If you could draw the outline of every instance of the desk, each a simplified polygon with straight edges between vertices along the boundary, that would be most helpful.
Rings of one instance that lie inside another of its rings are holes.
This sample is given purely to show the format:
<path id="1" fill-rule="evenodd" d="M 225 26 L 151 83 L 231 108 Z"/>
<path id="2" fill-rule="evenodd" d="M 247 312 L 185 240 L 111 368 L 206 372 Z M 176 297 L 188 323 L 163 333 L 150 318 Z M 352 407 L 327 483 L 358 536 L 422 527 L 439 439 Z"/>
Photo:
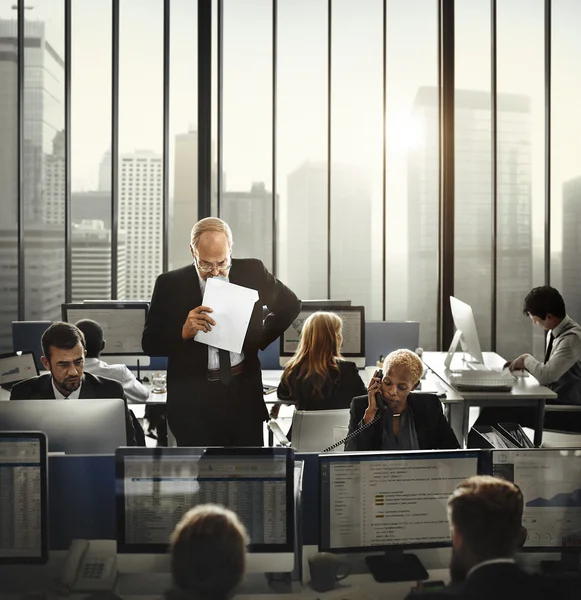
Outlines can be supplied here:
<path id="1" fill-rule="evenodd" d="M 480 407 L 516 407 L 529 406 L 537 409 L 534 442 L 535 446 L 540 446 L 542 441 L 543 424 L 546 400 L 557 398 L 556 394 L 548 388 L 540 385 L 536 379 L 530 375 L 526 377 L 517 377 L 517 382 L 510 392 L 484 392 L 462 391 L 463 403 L 454 405 L 450 415 L 450 422 L 455 432 L 461 430 L 462 445 L 465 446 L 468 433 L 468 426 L 469 410 L 471 406 Z M 448 371 L 444 364 L 448 352 L 424 352 L 422 358 L 425 364 L 444 382 L 449 385 Z M 494 352 L 483 352 L 485 365 L 492 368 L 502 368 L 505 363 L 504 359 Z M 456 353 L 451 365 L 451 369 L 459 369 L 463 367 L 462 360 L 462 353 Z"/>

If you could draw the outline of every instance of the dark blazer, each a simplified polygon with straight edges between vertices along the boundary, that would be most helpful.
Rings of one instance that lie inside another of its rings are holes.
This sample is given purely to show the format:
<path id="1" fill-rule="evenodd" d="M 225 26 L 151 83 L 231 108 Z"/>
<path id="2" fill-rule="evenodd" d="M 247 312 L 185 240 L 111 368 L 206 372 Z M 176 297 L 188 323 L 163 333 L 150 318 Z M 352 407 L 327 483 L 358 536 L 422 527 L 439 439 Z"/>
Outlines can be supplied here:
<path id="1" fill-rule="evenodd" d="M 127 406 L 127 400 L 121 383 L 108 378 L 96 376 L 84 371 L 83 381 L 80 392 L 79 399 L 122 398 L 125 404 L 126 420 L 127 443 L 132 446 L 137 445 L 136 434 L 132 418 Z M 17 384 L 12 387 L 10 400 L 32 399 L 55 399 L 50 374 L 44 374 L 39 376 L 28 379 Z"/>
<path id="2" fill-rule="evenodd" d="M 339 372 L 331 370 L 329 379 L 324 383 L 322 399 L 313 397 L 313 389 L 311 384 L 298 377 L 296 371 L 290 374 L 288 381 L 280 383 L 278 387 L 278 397 L 283 400 L 287 399 L 296 403 L 298 410 L 348 409 L 354 397 L 359 396 L 366 393 L 366 388 L 359 374 L 355 363 L 348 361 L 338 361 Z"/>
<path id="3" fill-rule="evenodd" d="M 464 582 L 457 584 L 452 584 L 442 591 L 408 595 L 406 600 L 515 600 L 519 599 L 528 600 L 572 600 L 581 598 L 581 592 L 578 587 L 579 583 L 565 579 L 550 578 L 539 574 L 527 574 L 515 564 L 500 563 L 481 566 Z"/>
<path id="4" fill-rule="evenodd" d="M 142 346 L 145 353 L 151 356 L 168 356 L 167 380 L 168 390 L 167 402 L 168 418 L 178 420 L 182 415 L 187 418 L 203 418 L 204 410 L 203 404 L 209 400 L 201 390 L 207 389 L 208 346 L 190 339 L 183 341 L 181 334 L 183 325 L 189 312 L 202 304 L 202 295 L 196 270 L 194 264 L 159 275 L 156 281 L 142 339 Z M 245 398 L 246 416 L 267 421 L 268 415 L 263 398 L 261 369 L 257 351 L 265 348 L 289 327 L 300 311 L 300 301 L 293 292 L 269 273 L 259 259 L 233 259 L 229 277 L 231 283 L 254 289 L 258 292 L 259 298 L 254 307 L 243 347 L 245 358 L 245 369 L 251 376 L 252 397 Z M 263 308 L 266 304 L 269 312 L 263 320 Z"/>
<path id="5" fill-rule="evenodd" d="M 456 449 L 460 447 L 455 435 L 443 413 L 441 403 L 437 396 L 433 394 L 418 393 L 412 392 L 408 397 L 408 408 L 412 408 L 418 442 L 421 449 Z M 383 418 L 381 418 L 367 430 L 352 438 L 346 445 L 346 450 L 351 451 L 368 450 L 382 450 L 383 433 Z M 368 397 L 366 395 L 354 398 L 351 404 L 349 430 L 349 435 L 358 429 L 368 404 Z"/>

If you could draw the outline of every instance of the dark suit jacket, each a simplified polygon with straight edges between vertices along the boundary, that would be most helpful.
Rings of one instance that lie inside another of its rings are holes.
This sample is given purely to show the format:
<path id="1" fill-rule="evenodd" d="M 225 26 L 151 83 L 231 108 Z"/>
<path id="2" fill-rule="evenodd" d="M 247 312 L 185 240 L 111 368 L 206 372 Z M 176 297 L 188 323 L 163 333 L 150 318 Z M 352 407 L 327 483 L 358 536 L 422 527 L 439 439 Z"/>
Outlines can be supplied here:
<path id="1" fill-rule="evenodd" d="M 137 445 L 135 430 L 131 416 L 127 406 L 127 400 L 121 383 L 108 378 L 93 375 L 85 371 L 79 399 L 119 398 L 123 399 L 125 404 L 126 420 L 127 444 L 132 446 Z M 50 373 L 31 378 L 17 384 L 12 387 L 10 400 L 32 399 L 55 399 Z"/>
<path id="2" fill-rule="evenodd" d="M 515 564 L 495 564 L 485 565 L 476 570 L 465 582 L 458 584 L 453 584 L 441 592 L 428 592 L 421 594 L 409 594 L 405 600 L 553 600 L 568 600 L 579 599 L 581 595 L 578 582 L 548 577 L 538 574 L 527 574 Z"/>
<path id="3" fill-rule="evenodd" d="M 418 442 L 421 449 L 456 449 L 460 447 L 455 435 L 443 413 L 441 403 L 436 395 L 412 392 L 408 397 L 408 408 L 412 408 Z M 367 450 L 382 450 L 383 434 L 383 418 L 381 418 L 368 429 L 350 440 L 346 445 L 346 450 L 352 451 Z M 362 420 L 368 404 L 368 396 L 355 397 L 351 403 L 349 433 L 353 432 L 358 429 L 359 425 Z"/>
<path id="4" fill-rule="evenodd" d="M 177 420 L 181 417 L 192 419 L 200 415 L 199 405 L 210 400 L 195 393 L 207 388 L 208 346 L 190 339 L 183 341 L 181 334 L 183 325 L 189 312 L 202 304 L 202 296 L 196 269 L 194 264 L 160 275 L 156 281 L 142 339 L 142 346 L 145 353 L 151 356 L 168 356 L 168 393 L 167 402 L 168 416 Z M 300 301 L 293 292 L 269 273 L 260 260 L 254 259 L 233 259 L 229 277 L 231 283 L 256 290 L 260 296 L 254 307 L 244 343 L 245 369 L 250 372 L 252 380 L 252 397 L 245 398 L 245 414 L 252 419 L 267 420 L 268 414 L 263 399 L 261 371 L 258 350 L 264 349 L 289 327 L 300 311 Z M 266 304 L 269 312 L 263 320 L 263 308 Z"/>
<path id="5" fill-rule="evenodd" d="M 278 397 L 296 402 L 298 410 L 346 409 L 350 407 L 353 398 L 366 393 L 366 388 L 359 374 L 355 363 L 348 361 L 338 361 L 339 372 L 331 371 L 329 377 L 323 388 L 323 398 L 314 398 L 312 385 L 297 376 L 296 371 L 290 374 L 288 381 L 281 382 L 278 387 Z"/>

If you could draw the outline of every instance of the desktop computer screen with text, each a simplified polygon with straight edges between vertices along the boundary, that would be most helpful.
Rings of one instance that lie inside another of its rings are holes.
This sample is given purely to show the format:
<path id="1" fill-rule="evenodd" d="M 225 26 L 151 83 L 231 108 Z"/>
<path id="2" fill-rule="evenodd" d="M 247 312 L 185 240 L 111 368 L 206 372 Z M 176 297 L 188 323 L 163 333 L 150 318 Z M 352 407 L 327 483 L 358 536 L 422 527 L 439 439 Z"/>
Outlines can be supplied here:
<path id="1" fill-rule="evenodd" d="M 447 546 L 450 542 L 450 533 L 447 516 L 447 501 L 450 494 L 461 481 L 478 473 L 479 451 L 438 451 L 424 452 L 389 453 L 385 452 L 320 456 L 321 494 L 320 549 L 332 551 L 360 551 L 384 548 Z"/>
<path id="2" fill-rule="evenodd" d="M 521 489 L 524 501 L 523 524 L 527 531 L 527 537 L 523 548 L 552 548 L 560 550 L 564 548 L 581 548 L 581 450 L 541 449 L 517 449 L 513 450 L 493 450 L 493 474 L 513 482 Z"/>
<path id="3" fill-rule="evenodd" d="M 235 512 L 246 527 L 250 540 L 250 552 L 279 552 L 292 551 L 294 522 L 293 469 L 292 451 L 284 449 L 230 449 L 160 448 L 154 449 L 119 449 L 116 454 L 118 489 L 122 489 L 122 495 L 118 499 L 118 539 L 124 552 L 162 552 L 166 547 L 174 527 L 189 509 L 200 504 L 213 503 L 225 506 Z"/>
<path id="4" fill-rule="evenodd" d="M 47 525 L 46 504 L 46 439 L 43 434 L 18 434 L 7 432 L 0 434 L 0 564 L 10 562 L 42 562 L 47 559 L 46 536 Z"/>

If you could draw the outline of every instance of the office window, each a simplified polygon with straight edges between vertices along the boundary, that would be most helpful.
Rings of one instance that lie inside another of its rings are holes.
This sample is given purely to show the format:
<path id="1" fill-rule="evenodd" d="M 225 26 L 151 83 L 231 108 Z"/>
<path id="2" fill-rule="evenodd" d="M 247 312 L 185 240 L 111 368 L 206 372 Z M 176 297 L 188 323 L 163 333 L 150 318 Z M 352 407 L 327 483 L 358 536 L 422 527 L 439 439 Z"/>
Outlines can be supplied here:
<path id="1" fill-rule="evenodd" d="M 6 53 L 4 60 L 0 60 L 0 101 L 3 108 L 0 114 L 0 129 L 2 136 L 0 143 L 0 179 L 3 183 L 0 189 L 0 238 L 3 250 L 0 256 L 0 353 L 12 351 L 11 321 L 18 319 L 18 183 L 17 145 L 18 141 L 17 118 L 18 103 L 17 90 L 17 61 L 18 57 L 17 38 L 17 15 L 11 0 L 0 0 L 0 36 L 9 40 L 0 46 Z"/>
<path id="2" fill-rule="evenodd" d="M 150 161 L 162 155 L 163 139 L 163 0 L 120 0 L 119 117 L 119 147 L 121 159 L 125 158 L 136 167 L 134 175 L 136 185 L 142 192 L 147 180 L 156 168 Z M 139 203 L 139 210 L 143 220 L 141 226 L 127 230 L 127 251 L 124 259 L 128 273 L 138 269 L 136 280 L 127 282 L 125 298 L 137 298 L 140 289 L 148 290 L 144 297 L 149 298 L 156 279 L 150 275 L 151 271 L 158 273 L 162 271 L 162 240 L 155 235 L 163 226 L 161 219 L 151 223 L 145 221 L 163 202 L 161 191 L 154 195 L 143 197 Z M 146 240 L 153 245 L 156 251 L 156 260 L 150 271 L 143 268 L 139 255 L 133 244 L 134 240 Z M 129 210 L 125 198 L 120 196 L 119 210 L 121 214 Z M 119 186 L 125 182 L 125 174 L 121 172 Z"/>
<path id="3" fill-rule="evenodd" d="M 564 298 L 568 314 L 576 321 L 581 321 L 581 271 L 579 258 L 581 254 L 581 164 L 579 160 L 581 153 L 581 114 L 579 110 L 581 99 L 581 80 L 578 65 L 581 60 L 581 40 L 578 34 L 578 25 L 581 21 L 581 4 L 572 0 L 552 0 L 552 55 L 551 108 L 552 112 L 551 133 L 551 285 L 559 289 Z"/>
<path id="4" fill-rule="evenodd" d="M 261 259 L 269 270 L 273 268 L 272 257 L 273 238 L 272 219 L 273 203 L 272 174 L 272 0 L 224 0 L 223 25 L 223 171 L 222 175 L 223 192 L 219 202 L 219 216 L 228 222 L 234 234 L 234 257 L 253 257 Z"/>
<path id="5" fill-rule="evenodd" d="M 47 319 L 56 320 L 60 318 L 60 307 L 65 295 L 64 209 L 65 205 L 64 188 L 64 69 L 64 3 L 57 0 L 40 0 L 29 10 L 25 10 L 24 93 L 24 138 L 23 142 L 24 174 L 21 200 L 24 216 L 25 292 L 25 318 L 29 320 Z M 47 179 L 49 173 L 59 184 L 56 189 L 50 185 Z"/>
<path id="6" fill-rule="evenodd" d="M 391 320 L 414 320 L 420 322 L 420 345 L 425 349 L 436 349 L 437 337 L 438 235 L 439 220 L 438 215 L 438 90 L 437 36 L 438 28 L 437 3 L 427 0 L 414 0 L 403 2 L 387 0 L 387 54 L 386 58 L 387 96 L 386 125 L 386 289 L 386 319 Z M 373 252 L 381 252 L 379 245 Z"/>
<path id="7" fill-rule="evenodd" d="M 111 62 L 111 5 L 99 3 L 89 0 L 77 0 L 72 4 L 71 39 L 71 50 L 73 57 L 71 79 L 71 170 L 72 192 L 71 196 L 72 246 L 72 301 L 81 301 L 93 297 L 107 299 L 111 297 Z M 89 263 L 83 257 L 87 246 L 99 255 Z M 94 273 L 97 263 L 100 269 L 99 274 Z M 86 283 L 87 276 L 91 276 L 91 284 Z M 125 185 L 120 192 L 125 195 Z"/>
<path id="8" fill-rule="evenodd" d="M 278 79 L 277 102 L 277 173 L 278 185 L 277 276 L 302 299 L 326 298 L 328 293 L 328 278 L 327 257 L 328 253 L 327 144 L 327 47 L 325 31 L 327 27 L 327 0 L 278 0 Z"/>
<path id="9" fill-rule="evenodd" d="M 509 228 L 498 225 L 498 256 L 505 259 L 497 265 L 497 352 L 508 359 L 533 351 L 540 359 L 544 354 L 542 333 L 533 328 L 530 321 L 522 315 L 523 299 L 533 286 L 544 284 L 544 159 L 545 155 L 544 46 L 544 0 L 504 0 L 497 5 L 498 67 L 498 145 L 497 162 L 499 181 L 498 198 L 499 214 L 509 215 Z"/>
<path id="10" fill-rule="evenodd" d="M 383 4 L 381 0 L 367 0 L 363 5 L 349 0 L 335 0 L 332 5 L 331 135 L 330 226 L 331 238 L 331 297 L 352 299 L 353 303 L 365 305 L 367 319 L 381 319 L 383 314 L 382 299 L 383 281 L 382 272 L 383 257 L 382 198 L 382 160 L 383 28 L 382 24 Z"/>
<path id="11" fill-rule="evenodd" d="M 491 323 L 492 245 L 492 191 L 491 160 L 492 156 L 491 137 L 492 126 L 491 67 L 491 17 L 489 0 L 457 0 L 455 7 L 455 229 L 454 268 L 454 295 L 472 306 L 482 350 L 490 350 Z"/>

